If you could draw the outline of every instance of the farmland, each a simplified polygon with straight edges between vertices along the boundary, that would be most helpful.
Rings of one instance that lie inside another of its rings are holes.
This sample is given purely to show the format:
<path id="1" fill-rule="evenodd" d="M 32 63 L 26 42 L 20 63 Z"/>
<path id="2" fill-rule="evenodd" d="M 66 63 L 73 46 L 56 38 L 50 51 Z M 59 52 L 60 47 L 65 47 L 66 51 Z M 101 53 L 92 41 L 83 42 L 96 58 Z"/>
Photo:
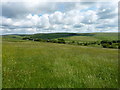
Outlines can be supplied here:
<path id="1" fill-rule="evenodd" d="M 118 86 L 118 49 L 111 49 L 107 48 L 107 49 L 95 47 L 91 47 L 74 45 L 65 44 L 53 43 L 41 42 L 37 42 L 26 40 L 22 40 L 23 37 L 26 37 L 26 35 L 5 35 L 7 36 L 3 36 L 2 51 L 3 81 L 3 88 L 117 88 Z M 116 40 L 118 39 L 117 34 L 84 34 L 86 35 L 82 34 L 73 34 L 65 35 L 67 34 L 60 35 L 50 34 L 46 36 L 48 37 L 47 38 L 57 39 L 55 38 L 63 38 L 68 41 L 74 40 L 77 41 L 93 41 L 104 40 L 108 40 L 108 38 L 112 40 Z M 44 35 L 27 35 L 35 38 L 37 37 L 46 39 Z"/>

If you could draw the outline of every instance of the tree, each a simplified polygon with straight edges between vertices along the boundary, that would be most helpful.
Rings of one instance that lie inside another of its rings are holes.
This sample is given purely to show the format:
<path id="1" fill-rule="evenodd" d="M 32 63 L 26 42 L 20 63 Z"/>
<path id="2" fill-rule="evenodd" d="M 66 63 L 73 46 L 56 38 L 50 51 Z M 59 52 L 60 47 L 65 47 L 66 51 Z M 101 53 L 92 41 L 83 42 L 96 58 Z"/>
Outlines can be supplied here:
<path id="1" fill-rule="evenodd" d="M 65 40 L 63 39 L 58 39 L 58 43 L 64 43 L 65 45 Z"/>
<path id="2" fill-rule="evenodd" d="M 30 38 L 28 37 L 25 37 L 21 39 L 25 40 L 30 40 Z"/>

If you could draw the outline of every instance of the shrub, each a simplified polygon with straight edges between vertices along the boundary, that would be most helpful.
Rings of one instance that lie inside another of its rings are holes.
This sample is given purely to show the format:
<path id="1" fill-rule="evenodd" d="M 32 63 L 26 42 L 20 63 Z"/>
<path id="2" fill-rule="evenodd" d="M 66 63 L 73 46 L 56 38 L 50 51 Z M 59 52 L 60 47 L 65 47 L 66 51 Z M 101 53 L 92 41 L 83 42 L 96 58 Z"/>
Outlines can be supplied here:
<path id="1" fill-rule="evenodd" d="M 105 40 L 100 42 L 101 44 L 108 43 L 108 42 L 109 41 Z"/>
<path id="2" fill-rule="evenodd" d="M 65 45 L 65 40 L 63 39 L 58 39 L 58 43 L 64 43 Z"/>
<path id="3" fill-rule="evenodd" d="M 52 43 L 58 43 L 58 41 L 56 40 L 51 40 Z"/>
<path id="4" fill-rule="evenodd" d="M 101 47 L 105 48 L 109 48 L 111 46 L 107 43 L 105 43 L 101 45 L 103 46 Z"/>
<path id="5" fill-rule="evenodd" d="M 72 41 L 72 43 L 75 43 L 75 41 Z"/>
<path id="6" fill-rule="evenodd" d="M 28 37 L 25 37 L 21 39 L 25 40 L 30 40 L 30 38 Z"/>

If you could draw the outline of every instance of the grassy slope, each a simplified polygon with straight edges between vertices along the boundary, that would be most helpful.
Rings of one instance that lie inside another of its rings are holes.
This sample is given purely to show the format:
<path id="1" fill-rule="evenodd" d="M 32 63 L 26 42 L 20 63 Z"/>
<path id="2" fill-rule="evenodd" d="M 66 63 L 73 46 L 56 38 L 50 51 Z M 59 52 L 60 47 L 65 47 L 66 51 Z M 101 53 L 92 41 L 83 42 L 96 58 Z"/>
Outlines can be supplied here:
<path id="1" fill-rule="evenodd" d="M 48 38 L 52 39 L 63 38 L 67 41 L 72 41 L 72 40 L 76 41 L 80 41 L 85 42 L 92 41 L 107 40 L 118 40 L 118 33 L 78 33 L 80 34 L 76 33 L 53 33 L 49 34 L 41 34 L 27 35 L 7 35 L 3 36 L 3 40 L 12 41 L 19 41 L 17 40 L 22 41 L 24 41 L 20 39 L 24 38 L 22 37 L 29 36 L 33 38 L 37 38 L 48 39 Z"/>
<path id="2" fill-rule="evenodd" d="M 70 36 L 72 37 L 63 38 L 67 41 L 79 41 L 86 42 L 92 41 L 96 41 L 100 40 L 91 36 Z"/>
<path id="3" fill-rule="evenodd" d="M 84 41 L 90 41 L 105 40 L 118 40 L 118 33 L 53 33 L 49 34 L 35 34 L 30 37 L 36 38 L 40 38 L 47 39 L 48 38 L 53 39 L 60 38 L 64 38 L 68 40 Z"/>
<path id="4" fill-rule="evenodd" d="M 106 40 L 118 40 L 118 33 L 93 33 L 90 35 L 82 35 L 78 36 L 80 35 L 76 36 L 65 37 L 65 40 L 71 41 L 69 40 L 79 41 L 86 42 L 93 41 Z"/>
<path id="5" fill-rule="evenodd" d="M 22 41 L 22 38 L 24 37 L 17 35 L 4 35 L 3 37 L 2 35 L 2 40 L 5 41 L 14 41 L 15 42 Z"/>
<path id="6" fill-rule="evenodd" d="M 118 40 L 118 34 L 120 34 L 120 33 L 98 33 L 94 35 L 95 38 L 103 40 Z"/>
<path id="7" fill-rule="evenodd" d="M 117 82 L 118 76 L 117 78 L 118 72 L 117 68 L 118 58 L 118 51 L 113 49 L 112 49 L 90 48 L 86 47 L 62 44 L 49 43 L 35 42 L 9 42 L 3 41 L 3 55 L 2 53 L 3 61 L 3 88 L 11 88 L 9 87 L 15 88 L 30 87 L 28 88 L 47 87 L 59 87 L 63 88 L 68 87 L 66 88 L 74 87 L 87 88 L 91 87 L 93 88 L 98 87 L 96 88 L 107 87 L 118 87 L 117 84 L 118 80 Z"/>

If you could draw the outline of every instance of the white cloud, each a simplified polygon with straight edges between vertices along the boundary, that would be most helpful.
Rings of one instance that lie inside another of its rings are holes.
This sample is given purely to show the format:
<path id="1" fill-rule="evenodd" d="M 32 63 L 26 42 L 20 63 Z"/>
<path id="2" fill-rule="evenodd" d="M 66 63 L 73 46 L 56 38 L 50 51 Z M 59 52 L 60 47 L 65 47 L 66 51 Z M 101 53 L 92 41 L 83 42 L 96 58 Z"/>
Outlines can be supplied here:
<path id="1" fill-rule="evenodd" d="M 1 17 L 2 21 L 3 26 L 4 25 L 8 25 L 6 26 L 11 25 L 14 23 L 12 19 L 10 18 Z"/>
<path id="2" fill-rule="evenodd" d="M 98 18 L 98 17 L 95 11 L 89 10 L 84 13 L 84 18 L 82 22 L 86 24 L 91 24 L 96 23 L 96 22 Z"/>
<path id="3" fill-rule="evenodd" d="M 40 17 L 40 25 L 39 23 L 40 27 L 46 28 L 44 29 L 48 29 L 50 26 L 49 19 L 49 15 L 48 14 L 44 14 L 44 15 Z"/>
<path id="4" fill-rule="evenodd" d="M 50 22 L 50 23 L 55 24 L 62 24 L 63 23 L 64 13 L 59 12 L 61 11 L 56 11 L 56 12 L 52 14 L 49 16 Z"/>
<path id="5" fill-rule="evenodd" d="M 79 24 L 82 20 L 84 17 L 82 14 L 81 12 L 80 14 L 80 10 L 71 10 L 67 12 L 66 13 L 64 19 L 64 23 L 69 25 L 72 24 Z"/>
<path id="6" fill-rule="evenodd" d="M 118 9 L 116 3 L 112 4 L 112 3 L 74 3 L 52 3 L 54 2 L 48 3 L 41 3 L 43 2 L 38 3 L 34 3 L 30 5 L 29 4 L 31 3 L 24 3 L 22 2 L 13 6 L 13 3 L 4 3 L 3 6 L 3 12 L 4 12 L 0 18 L 0 21 L 2 18 L 2 30 L 4 34 L 13 33 L 28 33 L 53 32 L 97 32 L 101 31 L 105 32 L 110 31 L 117 31 L 117 14 L 118 12 L 117 11 Z M 71 7 L 69 6 L 70 4 L 71 6 Z"/>

